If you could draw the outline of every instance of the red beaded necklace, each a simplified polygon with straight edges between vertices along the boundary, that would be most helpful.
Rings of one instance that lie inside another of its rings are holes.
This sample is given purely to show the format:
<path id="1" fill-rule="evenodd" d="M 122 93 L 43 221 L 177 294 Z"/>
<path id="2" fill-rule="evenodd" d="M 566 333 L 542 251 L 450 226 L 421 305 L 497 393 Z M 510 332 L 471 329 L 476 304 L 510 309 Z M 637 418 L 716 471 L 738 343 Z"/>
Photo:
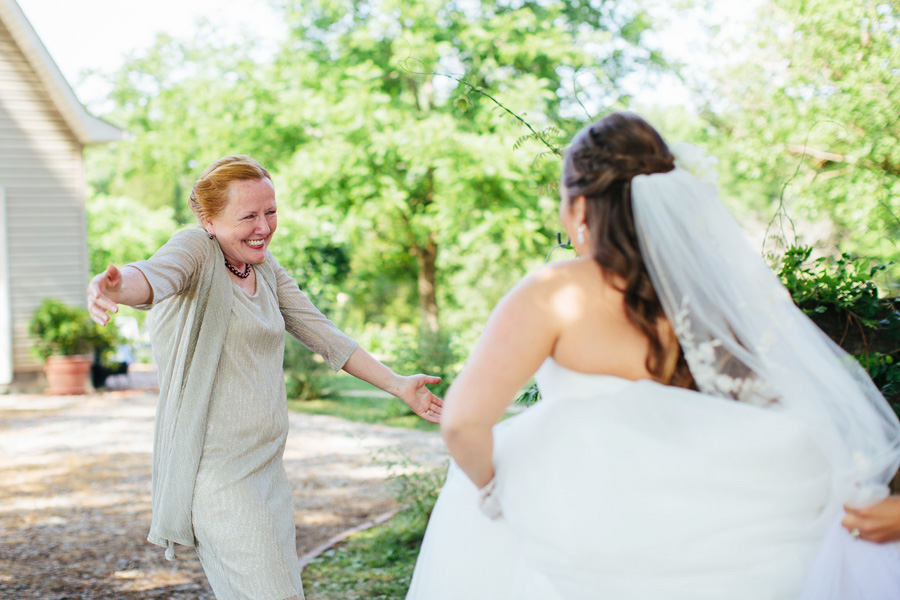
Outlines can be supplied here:
<path id="1" fill-rule="evenodd" d="M 239 271 L 233 266 L 229 262 L 225 257 L 225 265 L 231 272 L 237 276 L 242 279 L 249 277 L 251 269 L 250 263 L 245 263 L 245 269 L 243 273 Z"/>

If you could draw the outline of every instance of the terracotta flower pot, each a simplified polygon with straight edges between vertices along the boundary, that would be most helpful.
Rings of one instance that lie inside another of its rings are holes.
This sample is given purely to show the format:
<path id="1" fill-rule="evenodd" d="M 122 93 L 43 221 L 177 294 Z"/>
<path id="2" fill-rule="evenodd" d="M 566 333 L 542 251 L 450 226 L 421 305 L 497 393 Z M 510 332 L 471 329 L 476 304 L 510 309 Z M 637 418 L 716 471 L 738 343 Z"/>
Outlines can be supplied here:
<path id="1" fill-rule="evenodd" d="M 48 387 L 44 392 L 49 395 L 64 395 L 85 394 L 87 379 L 92 362 L 90 355 L 77 355 L 75 356 L 50 356 L 45 363 L 45 371 L 48 382 Z"/>

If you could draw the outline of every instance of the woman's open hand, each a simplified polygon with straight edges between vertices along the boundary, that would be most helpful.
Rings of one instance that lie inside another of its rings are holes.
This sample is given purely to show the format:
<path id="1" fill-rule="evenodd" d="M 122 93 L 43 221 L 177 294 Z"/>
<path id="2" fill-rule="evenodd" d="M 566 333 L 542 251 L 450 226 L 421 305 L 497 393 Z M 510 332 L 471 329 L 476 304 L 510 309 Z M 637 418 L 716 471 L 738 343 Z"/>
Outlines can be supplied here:
<path id="1" fill-rule="evenodd" d="M 122 288 L 123 280 L 120 270 L 113 265 L 109 265 L 106 271 L 95 276 L 90 282 L 87 289 L 87 295 L 88 309 L 92 318 L 98 325 L 105 326 L 111 317 L 108 312 L 118 313 L 118 303 Z"/>
<path id="2" fill-rule="evenodd" d="M 432 393 L 427 386 L 439 383 L 442 378 L 421 374 L 403 377 L 397 396 L 405 403 L 418 415 L 427 421 L 435 423 L 440 423 L 443 401 Z"/>

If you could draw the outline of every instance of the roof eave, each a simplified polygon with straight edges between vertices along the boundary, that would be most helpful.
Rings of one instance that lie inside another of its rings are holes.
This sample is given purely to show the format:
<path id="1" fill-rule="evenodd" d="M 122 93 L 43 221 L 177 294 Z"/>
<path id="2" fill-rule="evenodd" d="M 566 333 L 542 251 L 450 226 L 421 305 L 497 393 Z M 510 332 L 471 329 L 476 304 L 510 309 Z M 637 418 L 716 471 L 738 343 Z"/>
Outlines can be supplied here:
<path id="1" fill-rule="evenodd" d="M 127 139 L 127 132 L 90 114 L 80 102 L 25 15 L 15 0 L 0 0 L 0 19 L 6 25 L 17 45 L 23 53 L 47 91 L 52 100 L 75 136 L 82 145 L 87 145 Z"/>

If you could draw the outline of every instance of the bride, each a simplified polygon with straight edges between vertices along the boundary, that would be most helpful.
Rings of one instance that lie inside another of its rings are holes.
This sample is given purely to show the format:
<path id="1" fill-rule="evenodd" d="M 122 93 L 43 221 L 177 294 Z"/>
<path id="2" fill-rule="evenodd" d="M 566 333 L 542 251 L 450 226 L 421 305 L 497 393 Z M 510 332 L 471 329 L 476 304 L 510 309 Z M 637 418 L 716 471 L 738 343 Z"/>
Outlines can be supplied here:
<path id="1" fill-rule="evenodd" d="M 749 245 L 705 176 L 702 156 L 674 156 L 660 135 L 639 116 L 616 112 L 580 131 L 566 153 L 561 184 L 560 218 L 581 258 L 547 267 L 522 281 L 498 304 L 466 366 L 447 394 L 441 431 L 454 460 L 427 529 L 407 600 L 476 599 L 748 599 L 900 599 L 900 548 L 861 541 L 840 527 L 843 503 L 869 504 L 882 498 L 900 460 L 900 424 L 865 373 L 798 310 L 779 281 Z M 523 413 L 497 425 L 516 391 L 535 375 L 543 400 Z"/>

